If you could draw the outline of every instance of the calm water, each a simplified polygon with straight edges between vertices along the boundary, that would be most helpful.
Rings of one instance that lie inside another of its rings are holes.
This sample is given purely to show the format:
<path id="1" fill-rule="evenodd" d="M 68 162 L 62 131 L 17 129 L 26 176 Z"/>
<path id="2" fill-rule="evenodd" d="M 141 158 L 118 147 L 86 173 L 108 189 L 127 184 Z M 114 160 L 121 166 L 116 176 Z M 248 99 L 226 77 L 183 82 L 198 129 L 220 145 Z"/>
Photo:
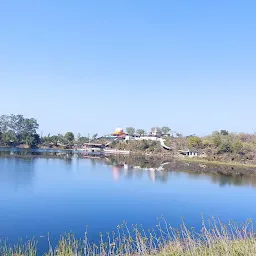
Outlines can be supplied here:
<path id="1" fill-rule="evenodd" d="M 56 238 L 59 234 L 71 231 L 79 236 L 83 235 L 87 224 L 89 228 L 89 237 L 93 240 L 97 240 L 99 232 L 110 231 L 114 230 L 123 220 L 127 220 L 128 224 L 142 224 L 147 228 L 155 227 L 157 217 L 164 215 L 167 221 L 174 226 L 179 226 L 183 215 L 187 224 L 199 228 L 202 214 L 206 217 L 214 216 L 219 217 L 224 221 L 232 220 L 243 221 L 249 218 L 256 219 L 256 209 L 255 204 L 256 190 L 250 178 L 237 180 L 223 176 L 214 176 L 180 172 L 160 172 L 144 170 L 127 169 L 117 165 L 109 165 L 109 160 L 84 159 L 73 156 L 64 159 L 28 158 L 0 158 L 0 238 L 7 238 L 11 241 L 15 241 L 19 238 L 37 238 L 43 246 L 47 245 L 47 239 L 43 237 L 50 231 L 51 237 Z"/>

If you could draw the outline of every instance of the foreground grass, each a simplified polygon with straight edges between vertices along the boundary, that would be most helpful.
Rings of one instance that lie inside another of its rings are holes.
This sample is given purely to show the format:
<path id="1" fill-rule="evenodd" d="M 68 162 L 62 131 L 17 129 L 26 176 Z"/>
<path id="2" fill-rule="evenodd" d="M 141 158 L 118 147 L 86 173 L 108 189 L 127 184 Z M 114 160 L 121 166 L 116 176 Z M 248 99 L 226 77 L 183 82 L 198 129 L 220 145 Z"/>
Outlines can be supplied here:
<path id="1" fill-rule="evenodd" d="M 178 230 L 170 227 L 162 217 L 155 229 L 145 231 L 142 226 L 133 226 L 132 230 L 129 230 L 125 222 L 117 228 L 117 232 L 108 233 L 105 235 L 100 234 L 100 241 L 98 245 L 88 242 L 87 231 L 83 240 L 76 239 L 74 235 L 70 234 L 61 237 L 57 246 L 53 249 L 49 241 L 49 251 L 43 255 L 48 256 L 70 256 L 101 255 L 105 256 L 116 255 L 144 255 L 191 256 L 221 256 L 223 255 L 252 256 L 256 255 L 256 239 L 253 227 L 253 223 L 249 221 L 242 225 L 231 223 L 224 225 L 220 221 L 213 219 L 206 225 L 203 219 L 202 228 L 199 233 L 192 229 L 188 229 L 184 223 Z M 36 247 L 36 243 L 33 241 L 23 245 L 12 246 L 5 244 L 0 245 L 0 256 L 38 256 Z"/>

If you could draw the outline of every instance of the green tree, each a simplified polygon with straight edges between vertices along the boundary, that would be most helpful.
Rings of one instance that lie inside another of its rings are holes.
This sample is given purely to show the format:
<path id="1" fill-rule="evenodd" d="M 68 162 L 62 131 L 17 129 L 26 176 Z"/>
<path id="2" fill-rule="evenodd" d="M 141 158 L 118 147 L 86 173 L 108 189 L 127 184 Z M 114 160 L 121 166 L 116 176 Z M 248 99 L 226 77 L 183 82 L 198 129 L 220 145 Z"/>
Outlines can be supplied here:
<path id="1" fill-rule="evenodd" d="M 37 146 L 40 142 L 40 136 L 37 134 L 30 134 L 26 133 L 28 134 L 23 134 L 22 139 L 21 138 L 22 143 L 23 143 L 29 146 L 29 147 L 33 147 Z"/>
<path id="2" fill-rule="evenodd" d="M 212 140 L 213 144 L 217 147 L 219 147 L 222 142 L 222 140 L 219 132 L 216 131 L 212 133 Z"/>
<path id="3" fill-rule="evenodd" d="M 127 127 L 126 130 L 127 134 L 131 136 L 133 136 L 135 133 L 135 128 L 131 127 Z"/>
<path id="4" fill-rule="evenodd" d="M 73 144 L 75 136 L 74 135 L 72 132 L 67 132 L 64 137 L 66 141 L 67 141 L 69 145 Z"/>
<path id="5" fill-rule="evenodd" d="M 146 131 L 143 129 L 137 129 L 136 133 L 140 135 L 141 136 L 146 134 Z"/>
<path id="6" fill-rule="evenodd" d="M 19 143 L 18 142 L 17 137 L 13 131 L 10 130 L 8 131 L 7 132 L 2 134 L 2 142 L 7 145 L 11 145 Z"/>
<path id="7" fill-rule="evenodd" d="M 59 138 L 59 136 L 55 135 L 54 135 L 49 138 L 49 142 L 55 146 L 58 146 Z"/>
<path id="8" fill-rule="evenodd" d="M 194 136 L 195 137 L 189 137 L 188 140 L 188 146 L 191 148 L 201 148 L 202 146 L 202 139 L 198 137 Z"/>
<path id="9" fill-rule="evenodd" d="M 171 129 L 168 127 L 164 126 L 164 128 L 163 126 L 161 130 L 164 135 L 170 135 Z"/>
<path id="10" fill-rule="evenodd" d="M 218 154 L 227 153 L 232 151 L 232 146 L 230 142 L 228 141 L 225 141 L 221 142 L 221 143 L 218 148 Z"/>
<path id="11" fill-rule="evenodd" d="M 222 130 L 221 129 L 220 134 L 225 136 L 229 135 L 229 132 L 226 130 Z"/>
<path id="12" fill-rule="evenodd" d="M 80 137 L 78 142 L 82 144 L 89 142 L 89 138 L 87 137 L 82 137 L 84 136 Z"/>
<path id="13" fill-rule="evenodd" d="M 232 151 L 234 151 L 236 153 L 240 153 L 243 149 L 243 144 L 239 141 L 235 141 L 232 145 Z"/>
<path id="14" fill-rule="evenodd" d="M 39 127 L 38 123 L 37 123 L 36 119 L 32 118 L 26 118 L 22 115 L 15 115 L 11 114 L 13 115 L 4 115 L 0 116 L 0 131 L 2 134 L 2 140 L 1 138 L 2 143 L 9 144 L 17 144 L 24 143 L 30 146 L 34 146 L 34 144 L 39 143 L 38 137 L 37 134 L 37 130 Z"/>

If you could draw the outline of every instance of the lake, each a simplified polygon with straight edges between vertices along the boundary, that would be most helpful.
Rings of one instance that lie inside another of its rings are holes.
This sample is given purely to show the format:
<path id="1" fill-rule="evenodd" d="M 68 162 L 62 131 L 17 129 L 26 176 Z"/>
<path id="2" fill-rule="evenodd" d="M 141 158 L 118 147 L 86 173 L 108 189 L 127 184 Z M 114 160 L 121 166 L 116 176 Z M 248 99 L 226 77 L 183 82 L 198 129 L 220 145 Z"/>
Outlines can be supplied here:
<path id="1" fill-rule="evenodd" d="M 249 218 L 256 219 L 256 208 L 254 203 L 256 196 L 255 177 L 229 177 L 221 175 L 201 174 L 191 172 L 173 171 L 171 169 L 163 171 L 136 169 L 125 163 L 108 157 L 100 159 L 86 159 L 80 155 L 63 153 L 64 157 L 58 158 L 33 157 L 29 155 L 25 157 L 7 157 L 5 150 L 1 155 L 0 162 L 0 239 L 8 238 L 9 242 L 15 242 L 20 238 L 27 239 L 34 238 L 39 240 L 39 246 L 44 249 L 47 247 L 47 234 L 50 233 L 51 241 L 56 241 L 60 234 L 71 231 L 81 238 L 88 224 L 89 238 L 94 241 L 98 240 L 99 232 L 113 231 L 124 219 L 130 224 L 141 224 L 146 228 L 153 228 L 157 223 L 156 218 L 163 215 L 169 224 L 175 227 L 180 226 L 182 216 L 188 225 L 199 229 L 201 225 L 201 216 L 208 218 L 212 216 L 218 217 L 225 222 L 232 220 L 240 222 Z"/>

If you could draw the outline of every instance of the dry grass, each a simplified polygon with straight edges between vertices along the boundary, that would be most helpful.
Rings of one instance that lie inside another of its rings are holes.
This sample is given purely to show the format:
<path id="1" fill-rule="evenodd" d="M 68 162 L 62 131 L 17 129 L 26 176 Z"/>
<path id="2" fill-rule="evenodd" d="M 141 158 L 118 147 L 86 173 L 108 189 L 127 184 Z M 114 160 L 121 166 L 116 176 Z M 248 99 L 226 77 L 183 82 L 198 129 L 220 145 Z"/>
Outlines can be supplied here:
<path id="1" fill-rule="evenodd" d="M 231 223 L 224 225 L 218 220 L 213 219 L 205 224 L 203 219 L 201 231 L 197 232 L 193 229 L 188 229 L 184 222 L 179 229 L 175 229 L 169 226 L 163 218 L 160 218 L 157 226 L 153 229 L 145 231 L 142 226 L 133 226 L 130 231 L 125 222 L 117 228 L 117 232 L 108 233 L 104 235 L 100 233 L 100 240 L 99 244 L 90 243 L 86 232 L 83 240 L 76 239 L 74 235 L 70 234 L 61 237 L 56 247 L 53 249 L 49 242 L 49 252 L 44 255 L 46 256 L 91 256 L 102 255 L 106 256 L 115 255 L 144 255 L 193 256 L 227 256 L 232 255 L 243 256 L 252 256 L 256 255 L 256 240 L 252 221 L 248 221 L 242 225 Z M 1 256 L 34 256 L 38 255 L 36 251 L 36 243 L 30 242 L 23 246 L 12 247 L 5 244 L 1 246 L 0 253 Z"/>

